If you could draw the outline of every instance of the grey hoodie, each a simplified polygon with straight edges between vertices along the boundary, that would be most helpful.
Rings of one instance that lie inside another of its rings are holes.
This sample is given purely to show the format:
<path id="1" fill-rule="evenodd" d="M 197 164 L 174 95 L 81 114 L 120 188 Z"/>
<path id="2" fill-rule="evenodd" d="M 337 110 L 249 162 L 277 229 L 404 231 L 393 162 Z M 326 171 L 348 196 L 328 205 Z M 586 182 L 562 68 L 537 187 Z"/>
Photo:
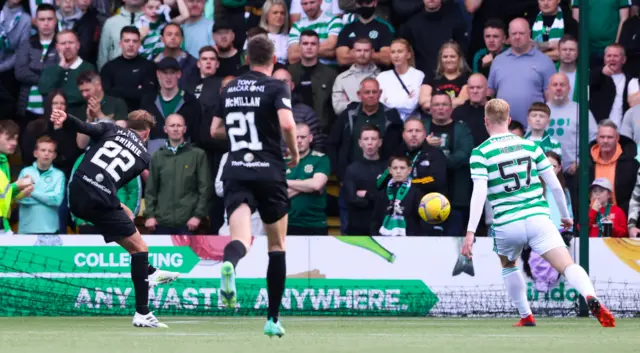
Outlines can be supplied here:
<path id="1" fill-rule="evenodd" d="M 126 26 L 135 25 L 136 21 L 144 14 L 141 12 L 131 13 L 122 6 L 119 13 L 107 19 L 104 24 L 100 39 L 97 63 L 99 71 L 109 61 L 119 57 L 122 53 L 119 45 L 120 39 L 120 31 Z"/>
<path id="2" fill-rule="evenodd" d="M 0 26 L 0 34 L 4 34 L 3 39 L 4 44 L 0 50 L 0 72 L 8 71 L 13 69 L 15 65 L 16 55 L 16 51 L 19 44 L 29 37 L 29 32 L 31 24 L 31 18 L 27 12 L 20 6 L 15 8 L 10 9 L 6 3 L 2 9 L 2 11 Z"/>

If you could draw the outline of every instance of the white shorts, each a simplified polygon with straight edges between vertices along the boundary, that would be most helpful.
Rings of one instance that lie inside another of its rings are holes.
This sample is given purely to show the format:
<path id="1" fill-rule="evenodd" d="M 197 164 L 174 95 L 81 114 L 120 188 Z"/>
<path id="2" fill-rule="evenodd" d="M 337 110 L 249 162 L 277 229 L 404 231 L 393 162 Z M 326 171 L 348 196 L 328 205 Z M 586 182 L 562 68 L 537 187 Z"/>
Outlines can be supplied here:
<path id="1" fill-rule="evenodd" d="M 493 227 L 494 245 L 494 250 L 500 255 L 505 256 L 511 261 L 515 261 L 520 255 L 524 247 L 527 245 L 537 254 L 542 255 L 555 248 L 566 246 L 559 231 L 548 216 L 539 215 L 535 216 L 496 227 Z"/>

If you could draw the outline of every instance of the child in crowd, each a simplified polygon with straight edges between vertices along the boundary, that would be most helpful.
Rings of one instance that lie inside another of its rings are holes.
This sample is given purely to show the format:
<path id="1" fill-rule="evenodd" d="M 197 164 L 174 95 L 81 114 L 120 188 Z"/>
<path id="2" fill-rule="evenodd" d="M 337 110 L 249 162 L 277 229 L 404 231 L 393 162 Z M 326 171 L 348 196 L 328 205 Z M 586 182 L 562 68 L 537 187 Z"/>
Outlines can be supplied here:
<path id="1" fill-rule="evenodd" d="M 551 137 L 546 131 L 550 121 L 550 108 L 546 103 L 536 102 L 530 106 L 527 119 L 529 130 L 525 135 L 525 139 L 530 140 L 536 143 L 536 145 L 540 147 L 544 153 L 551 151 L 555 153 L 559 156 L 561 156 L 561 146 L 559 142 Z"/>
<path id="2" fill-rule="evenodd" d="M 409 176 L 411 169 L 411 163 L 406 156 L 397 156 L 391 158 L 388 165 L 389 173 L 392 177 L 377 199 L 374 208 L 372 220 L 371 233 L 373 235 L 393 236 L 420 235 L 424 234 L 424 230 L 423 226 L 426 226 L 419 216 L 418 210 L 422 195 L 418 188 L 412 187 L 411 179 Z"/>
<path id="3" fill-rule="evenodd" d="M 17 124 L 10 120 L 1 120 L 0 123 L 0 224 L 0 234 L 11 234 L 11 230 L 9 221 L 11 214 L 11 207 L 12 201 L 17 201 L 24 197 L 28 197 L 34 190 L 33 179 L 29 176 L 21 177 L 16 182 L 11 183 L 10 167 L 8 157 L 9 155 L 14 153 L 18 142 L 19 128 Z"/>
<path id="4" fill-rule="evenodd" d="M 141 40 L 140 55 L 151 60 L 164 50 L 164 45 L 161 39 L 161 33 L 166 24 L 171 23 L 183 24 L 189 17 L 189 11 L 184 0 L 177 0 L 178 8 L 180 15 L 172 19 L 170 16 L 171 8 L 167 5 L 163 4 L 161 0 L 146 0 L 143 10 L 144 15 L 136 21 L 135 26 L 139 29 L 141 36 Z"/>
<path id="5" fill-rule="evenodd" d="M 589 214 L 589 237 L 602 237 L 606 236 L 613 237 L 627 237 L 627 219 L 623 210 L 611 202 L 611 196 L 613 189 L 611 182 L 606 178 L 599 178 L 594 180 L 590 187 L 592 205 Z"/>
<path id="6" fill-rule="evenodd" d="M 32 166 L 25 167 L 20 173 L 19 178 L 30 176 L 34 181 L 34 189 L 30 196 L 20 200 L 19 215 L 19 234 L 39 235 L 36 245 L 63 245 L 59 235 L 59 208 L 63 201 L 65 189 L 65 176 L 63 172 L 52 166 L 53 161 L 57 155 L 56 151 L 57 143 L 47 136 L 42 136 L 37 140 L 34 152 L 35 161 Z"/>

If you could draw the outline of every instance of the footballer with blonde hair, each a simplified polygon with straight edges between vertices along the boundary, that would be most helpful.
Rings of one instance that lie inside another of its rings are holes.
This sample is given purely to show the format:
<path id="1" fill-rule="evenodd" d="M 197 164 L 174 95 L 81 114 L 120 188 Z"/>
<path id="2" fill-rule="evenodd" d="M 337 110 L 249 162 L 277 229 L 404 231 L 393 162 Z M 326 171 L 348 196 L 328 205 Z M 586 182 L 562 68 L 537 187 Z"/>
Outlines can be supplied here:
<path id="1" fill-rule="evenodd" d="M 492 99 L 485 105 L 485 125 L 490 137 L 472 151 L 470 159 L 471 176 L 474 184 L 471 200 L 471 211 L 466 236 L 461 253 L 471 259 L 475 233 L 487 198 L 493 214 L 492 232 L 494 237 L 494 247 L 500 258 L 502 266 L 502 276 L 509 295 L 520 314 L 521 320 L 513 326 L 535 326 L 536 323 L 527 299 L 526 286 L 522 273 L 516 265 L 516 261 L 520 255 L 524 246 L 528 246 L 552 265 L 558 272 L 563 274 L 569 282 L 586 300 L 592 313 L 604 327 L 615 327 L 615 319 L 608 309 L 599 302 L 590 278 L 582 267 L 574 263 L 559 232 L 550 219 L 548 204 L 543 195 L 541 178 L 552 192 L 561 216 L 561 223 L 566 230 L 574 226 L 566 205 L 565 194 L 550 164 L 542 150 L 532 141 L 526 140 L 509 132 L 509 125 L 511 123 L 509 103 L 501 99 Z"/>

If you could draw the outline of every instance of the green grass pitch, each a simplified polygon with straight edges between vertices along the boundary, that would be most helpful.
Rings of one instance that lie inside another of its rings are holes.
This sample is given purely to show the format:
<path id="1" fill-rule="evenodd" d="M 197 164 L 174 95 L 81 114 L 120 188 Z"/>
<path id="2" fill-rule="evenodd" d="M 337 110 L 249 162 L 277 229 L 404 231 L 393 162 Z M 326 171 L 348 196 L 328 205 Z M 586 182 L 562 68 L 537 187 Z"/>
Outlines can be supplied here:
<path id="1" fill-rule="evenodd" d="M 640 319 L 618 319 L 618 328 L 604 329 L 593 319 L 539 319 L 537 328 L 512 328 L 515 319 L 360 318 L 318 318 L 282 317 L 287 332 L 284 338 L 268 338 L 262 334 L 264 318 L 214 318 L 172 317 L 162 318 L 170 329 L 143 329 L 131 327 L 131 317 L 31 317 L 9 318 L 0 318 L 0 352 L 13 353 L 126 353 L 130 352 L 171 353 L 227 352 L 232 353 L 337 353 L 341 352 L 392 353 L 495 353 L 499 352 L 546 353 L 615 353 L 638 352 L 640 345 Z"/>

